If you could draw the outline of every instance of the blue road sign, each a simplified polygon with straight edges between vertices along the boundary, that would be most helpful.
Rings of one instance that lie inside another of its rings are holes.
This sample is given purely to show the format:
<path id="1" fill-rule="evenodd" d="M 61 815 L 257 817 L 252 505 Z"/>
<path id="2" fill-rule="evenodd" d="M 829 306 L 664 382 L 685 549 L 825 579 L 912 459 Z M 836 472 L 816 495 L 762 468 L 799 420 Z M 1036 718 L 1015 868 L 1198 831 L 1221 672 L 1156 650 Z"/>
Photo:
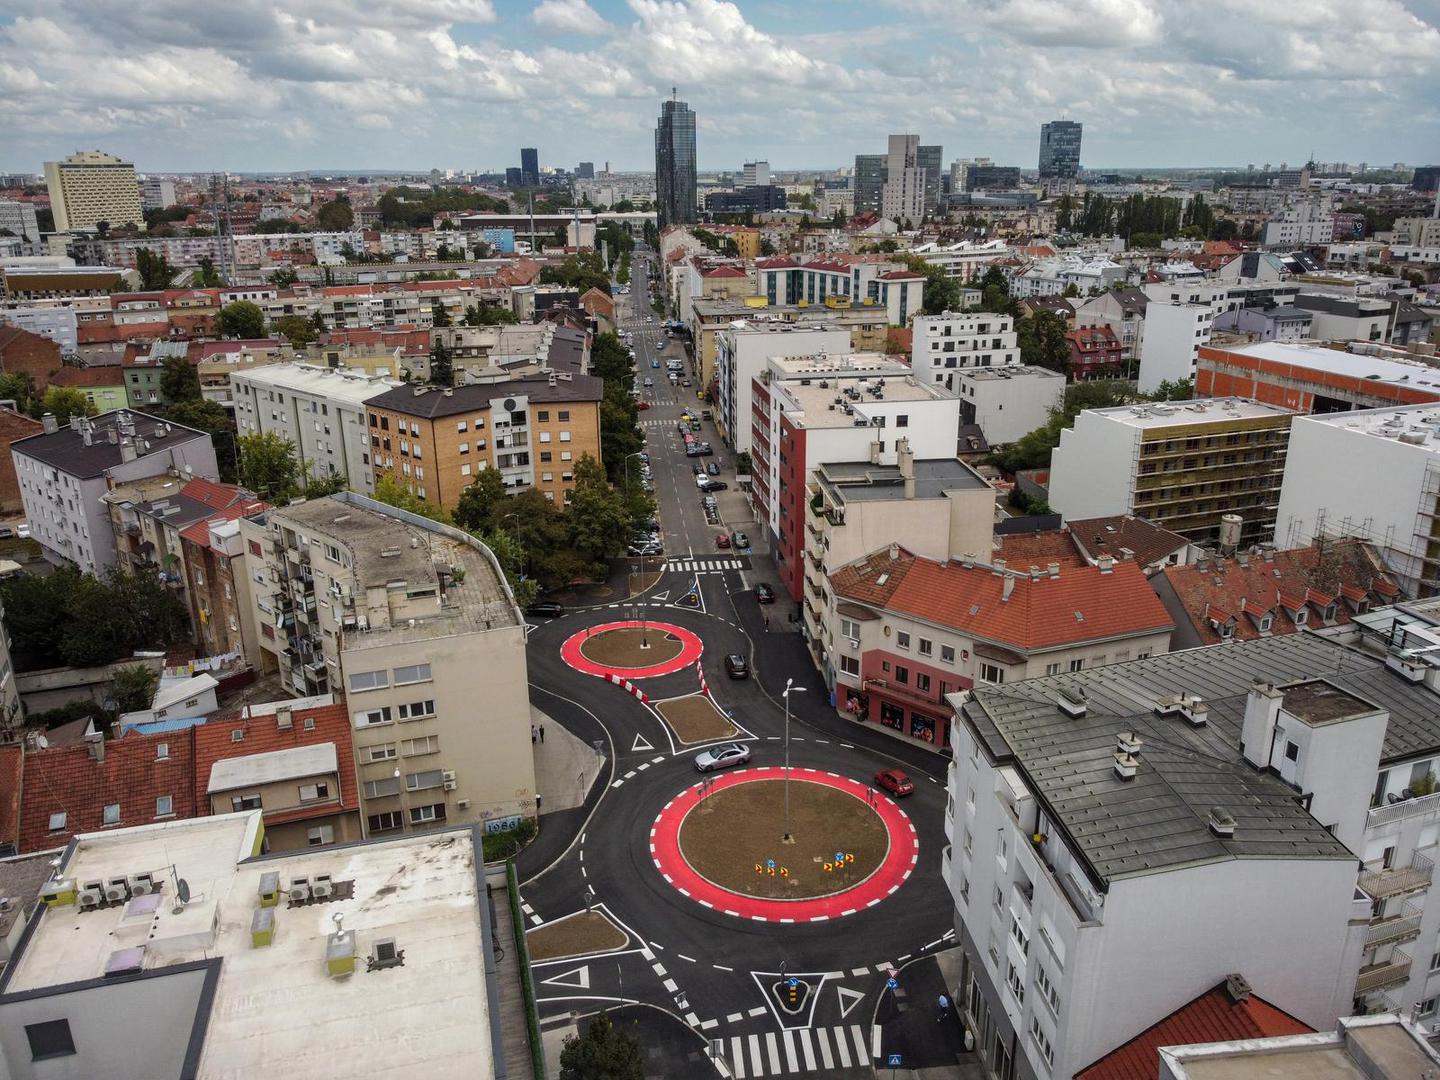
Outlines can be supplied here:
<path id="1" fill-rule="evenodd" d="M 887 1067 L 900 1067 L 902 1064 L 902 1055 L 899 1053 L 891 1053 L 887 1055 Z"/>
<path id="2" fill-rule="evenodd" d="M 898 987 L 898 980 L 891 978 L 887 980 L 886 985 L 888 989 L 893 990 Z"/>
<path id="3" fill-rule="evenodd" d="M 790 977 L 787 981 L 787 987 L 792 989 L 798 986 L 798 979 L 794 977 Z"/>

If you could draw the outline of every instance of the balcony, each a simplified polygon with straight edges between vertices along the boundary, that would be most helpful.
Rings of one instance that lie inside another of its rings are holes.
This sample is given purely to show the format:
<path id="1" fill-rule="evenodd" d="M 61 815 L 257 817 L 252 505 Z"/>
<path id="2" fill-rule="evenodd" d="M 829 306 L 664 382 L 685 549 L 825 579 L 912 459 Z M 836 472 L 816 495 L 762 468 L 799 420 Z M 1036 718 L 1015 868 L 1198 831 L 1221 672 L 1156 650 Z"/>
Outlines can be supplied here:
<path id="1" fill-rule="evenodd" d="M 1413 904 L 1405 902 L 1397 914 L 1372 920 L 1367 930 L 1366 941 L 1366 948 L 1413 939 L 1419 935 L 1423 912 Z"/>
<path id="2" fill-rule="evenodd" d="M 1362 967 L 1356 981 L 1355 994 L 1365 994 L 1379 991 L 1405 983 L 1409 978 L 1412 961 L 1410 956 L 1402 950 L 1396 948 L 1387 962 Z"/>
<path id="3" fill-rule="evenodd" d="M 1406 799 L 1373 808 L 1369 811 L 1367 825 L 1372 827 L 1393 822 L 1440 812 L 1440 791 L 1424 796 Z"/>
<path id="4" fill-rule="evenodd" d="M 1359 879 L 1359 886 L 1366 894 L 1375 899 L 1382 899 L 1427 889 L 1432 881 L 1434 861 L 1416 852 L 1407 865 L 1385 868 L 1377 864 L 1367 864 Z"/>

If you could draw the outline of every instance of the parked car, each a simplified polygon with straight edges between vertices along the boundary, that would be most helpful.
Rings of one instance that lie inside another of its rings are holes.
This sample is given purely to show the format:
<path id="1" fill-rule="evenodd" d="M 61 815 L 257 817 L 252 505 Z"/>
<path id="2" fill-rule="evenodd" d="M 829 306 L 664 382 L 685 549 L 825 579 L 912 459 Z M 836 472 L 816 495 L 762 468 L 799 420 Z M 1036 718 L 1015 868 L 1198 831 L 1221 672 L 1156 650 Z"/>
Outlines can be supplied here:
<path id="1" fill-rule="evenodd" d="M 732 543 L 736 549 L 744 550 L 750 548 L 750 542 L 748 536 L 743 532 L 733 532 L 731 537 Z"/>
<path id="2" fill-rule="evenodd" d="M 702 442 L 687 446 L 685 454 L 689 457 L 711 456 L 713 452 L 709 444 Z"/>
<path id="3" fill-rule="evenodd" d="M 749 762 L 751 755 L 749 747 L 739 742 L 712 747 L 700 752 L 694 759 L 694 765 L 698 772 L 704 773 Z"/>
<path id="4" fill-rule="evenodd" d="M 701 415 L 703 420 L 708 420 L 712 419 L 712 411 L 708 409 L 703 410 Z"/>
<path id="5" fill-rule="evenodd" d="M 539 617 L 558 617 L 564 614 L 564 606 L 557 601 L 537 600 L 526 607 L 524 614 Z"/>
<path id="6" fill-rule="evenodd" d="M 717 549 L 726 550 L 731 547 L 729 535 L 725 533 L 721 533 L 716 536 L 715 541 Z"/>
<path id="7" fill-rule="evenodd" d="M 754 588 L 754 592 L 757 602 L 763 604 L 775 603 L 775 595 L 772 588 L 768 583 L 757 583 Z"/>
<path id="8" fill-rule="evenodd" d="M 719 464 L 713 461 L 705 464 L 705 471 L 712 476 L 718 476 L 721 470 Z"/>
<path id="9" fill-rule="evenodd" d="M 705 473 L 704 467 L 698 463 L 692 465 L 692 472 L 697 478 Z"/>
<path id="10" fill-rule="evenodd" d="M 749 667 L 747 658 L 740 654 L 728 654 L 724 660 L 724 665 L 727 675 L 733 679 L 743 679 L 749 677 Z"/>
<path id="11" fill-rule="evenodd" d="M 896 797 L 902 797 L 913 793 L 914 785 L 905 772 L 899 769 L 891 768 L 882 770 L 874 774 L 873 781 L 874 786 L 888 792 Z"/>
<path id="12" fill-rule="evenodd" d="M 646 387 L 653 387 L 654 381 L 652 377 L 646 376 L 643 381 L 643 385 Z"/>
<path id="13" fill-rule="evenodd" d="M 700 433 L 702 430 L 702 424 L 697 420 L 692 418 L 689 423 L 690 429 L 692 433 Z M 688 380 L 686 382 L 688 386 Z"/>
<path id="14" fill-rule="evenodd" d="M 712 492 L 728 489 L 728 484 L 723 481 L 711 478 L 707 476 L 701 486 L 701 491 Z"/>
<path id="15" fill-rule="evenodd" d="M 652 402 L 641 400 L 636 403 L 636 411 L 645 411 L 652 408 Z"/>
<path id="16" fill-rule="evenodd" d="M 692 386 L 692 380 L 688 377 L 686 377 L 681 379 L 681 385 L 688 388 L 688 387 Z"/>

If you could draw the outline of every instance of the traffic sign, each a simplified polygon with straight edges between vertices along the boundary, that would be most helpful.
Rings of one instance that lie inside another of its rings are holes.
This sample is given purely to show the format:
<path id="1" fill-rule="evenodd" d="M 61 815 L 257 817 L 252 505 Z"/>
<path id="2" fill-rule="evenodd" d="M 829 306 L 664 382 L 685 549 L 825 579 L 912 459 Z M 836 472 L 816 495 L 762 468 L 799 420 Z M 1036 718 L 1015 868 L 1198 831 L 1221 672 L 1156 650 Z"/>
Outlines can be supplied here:
<path id="1" fill-rule="evenodd" d="M 886 982 L 887 989 L 894 990 L 898 987 L 898 980 L 891 978 Z"/>
<path id="2" fill-rule="evenodd" d="M 887 1055 L 887 1067 L 899 1067 L 903 1064 L 902 1059 L 902 1055 L 899 1053 L 891 1053 Z"/>

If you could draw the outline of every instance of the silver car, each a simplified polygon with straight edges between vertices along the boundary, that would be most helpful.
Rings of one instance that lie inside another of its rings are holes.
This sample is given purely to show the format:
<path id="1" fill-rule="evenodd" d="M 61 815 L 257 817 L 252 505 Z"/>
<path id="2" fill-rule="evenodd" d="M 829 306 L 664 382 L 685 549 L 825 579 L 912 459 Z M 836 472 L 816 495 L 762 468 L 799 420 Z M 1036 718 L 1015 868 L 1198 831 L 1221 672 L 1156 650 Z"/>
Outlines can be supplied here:
<path id="1" fill-rule="evenodd" d="M 706 773 L 729 767 L 748 763 L 751 758 L 750 748 L 743 743 L 732 743 L 715 746 L 700 752 L 693 760 L 698 773 Z"/>

